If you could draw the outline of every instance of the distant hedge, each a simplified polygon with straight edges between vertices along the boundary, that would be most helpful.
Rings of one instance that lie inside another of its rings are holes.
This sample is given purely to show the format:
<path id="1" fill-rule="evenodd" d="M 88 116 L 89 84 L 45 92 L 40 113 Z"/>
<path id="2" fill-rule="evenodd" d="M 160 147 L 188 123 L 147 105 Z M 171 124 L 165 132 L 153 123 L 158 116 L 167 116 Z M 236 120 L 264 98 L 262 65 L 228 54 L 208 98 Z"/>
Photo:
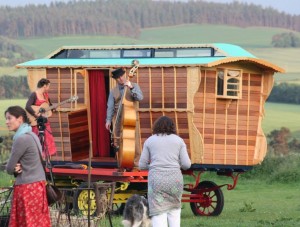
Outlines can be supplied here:
<path id="1" fill-rule="evenodd" d="M 272 102 L 288 103 L 295 104 L 300 104 L 300 86 L 296 84 L 281 83 L 279 84 L 274 86 L 270 95 L 267 101 Z"/>
<path id="2" fill-rule="evenodd" d="M 5 75 L 0 77 L 0 95 L 1 99 L 5 99 L 22 98 L 26 98 L 29 96 L 30 92 L 30 90 L 27 81 L 27 77 L 25 76 L 20 76 L 16 77 Z"/>

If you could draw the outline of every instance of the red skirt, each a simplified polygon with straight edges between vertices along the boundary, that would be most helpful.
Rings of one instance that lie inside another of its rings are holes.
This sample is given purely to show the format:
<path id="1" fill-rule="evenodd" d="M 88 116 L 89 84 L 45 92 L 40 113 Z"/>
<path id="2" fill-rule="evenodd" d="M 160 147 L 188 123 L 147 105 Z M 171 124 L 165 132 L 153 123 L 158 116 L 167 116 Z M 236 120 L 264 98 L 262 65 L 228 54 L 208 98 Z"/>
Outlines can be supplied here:
<path id="1" fill-rule="evenodd" d="M 16 185 L 14 186 L 14 190 L 11 211 L 10 216 L 9 227 L 51 227 L 50 214 L 47 201 L 45 184 L 44 180 L 39 182 L 31 183 L 30 184 Z"/>
<path id="2" fill-rule="evenodd" d="M 44 138 L 44 142 L 43 157 L 47 156 L 46 155 L 46 148 L 50 156 L 55 154 L 56 152 L 56 147 L 53 135 L 52 134 L 52 130 L 49 122 L 47 122 L 46 124 L 45 122 Z M 33 126 L 32 129 L 32 130 L 37 136 L 39 135 L 39 131 L 37 126 Z"/>

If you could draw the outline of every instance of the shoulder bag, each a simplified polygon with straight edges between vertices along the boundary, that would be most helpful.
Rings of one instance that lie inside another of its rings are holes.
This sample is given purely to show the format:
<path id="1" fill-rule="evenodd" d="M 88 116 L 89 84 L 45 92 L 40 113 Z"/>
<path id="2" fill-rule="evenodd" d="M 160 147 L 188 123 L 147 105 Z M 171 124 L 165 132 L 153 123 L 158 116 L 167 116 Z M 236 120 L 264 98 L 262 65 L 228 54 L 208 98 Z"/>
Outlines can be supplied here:
<path id="1" fill-rule="evenodd" d="M 38 149 L 39 157 L 40 155 L 40 160 L 44 170 L 46 179 L 47 180 L 46 185 L 46 192 L 48 204 L 50 206 L 59 201 L 62 199 L 62 193 L 59 189 L 59 188 L 55 186 L 53 180 L 52 181 L 52 182 L 48 180 L 47 179 L 46 171 L 41 154 L 42 150 L 41 152 L 40 148 L 37 143 L 36 139 L 32 136 L 32 137 L 36 144 Z"/>

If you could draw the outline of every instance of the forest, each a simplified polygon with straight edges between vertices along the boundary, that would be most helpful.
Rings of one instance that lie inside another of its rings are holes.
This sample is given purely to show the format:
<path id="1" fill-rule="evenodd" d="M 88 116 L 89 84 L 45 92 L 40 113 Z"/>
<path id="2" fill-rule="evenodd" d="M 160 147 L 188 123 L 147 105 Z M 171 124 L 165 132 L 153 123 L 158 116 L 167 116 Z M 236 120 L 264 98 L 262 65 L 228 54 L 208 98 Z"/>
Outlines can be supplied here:
<path id="1" fill-rule="evenodd" d="M 242 27 L 257 26 L 274 27 L 283 28 L 296 31 L 300 31 L 300 16 L 286 14 L 278 11 L 272 8 L 263 8 L 257 5 L 244 3 L 240 3 L 237 1 L 227 4 L 205 2 L 203 1 L 193 1 L 183 2 L 175 1 L 129 0 L 125 1 L 121 0 L 96 0 L 94 1 L 77 1 L 65 3 L 61 2 L 51 3 L 49 6 L 45 5 L 29 5 L 22 7 L 0 7 L 0 36 L 4 36 L 12 38 L 35 37 L 45 37 L 63 35 L 117 35 L 133 37 L 138 37 L 141 29 L 162 26 L 170 26 L 182 24 L 217 24 L 237 26 Z"/>

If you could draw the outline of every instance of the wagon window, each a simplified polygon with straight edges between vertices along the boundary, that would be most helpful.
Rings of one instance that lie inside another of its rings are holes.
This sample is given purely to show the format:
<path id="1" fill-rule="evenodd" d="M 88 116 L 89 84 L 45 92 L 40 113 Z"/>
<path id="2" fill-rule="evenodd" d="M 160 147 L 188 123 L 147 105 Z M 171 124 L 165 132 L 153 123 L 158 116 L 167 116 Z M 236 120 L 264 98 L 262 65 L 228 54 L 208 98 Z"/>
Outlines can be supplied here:
<path id="1" fill-rule="evenodd" d="M 149 49 L 137 49 L 135 50 L 123 50 L 123 58 L 150 58 L 151 56 L 151 50 Z"/>
<path id="2" fill-rule="evenodd" d="M 212 55 L 212 49 L 210 48 L 198 48 L 196 49 L 178 49 L 177 52 L 177 56 L 175 57 L 211 57 Z"/>
<path id="3" fill-rule="evenodd" d="M 122 51 L 118 50 L 93 50 L 89 51 L 89 58 L 119 58 L 120 56 L 120 52 Z"/>
<path id="4" fill-rule="evenodd" d="M 241 70 L 221 69 L 220 68 L 217 72 L 217 97 L 220 98 L 235 99 L 239 99 L 241 98 L 242 78 L 242 74 Z"/>
<path id="5" fill-rule="evenodd" d="M 171 57 L 175 57 L 176 51 L 177 50 L 171 49 L 157 49 L 159 50 L 155 50 L 155 57 L 158 58 Z"/>

